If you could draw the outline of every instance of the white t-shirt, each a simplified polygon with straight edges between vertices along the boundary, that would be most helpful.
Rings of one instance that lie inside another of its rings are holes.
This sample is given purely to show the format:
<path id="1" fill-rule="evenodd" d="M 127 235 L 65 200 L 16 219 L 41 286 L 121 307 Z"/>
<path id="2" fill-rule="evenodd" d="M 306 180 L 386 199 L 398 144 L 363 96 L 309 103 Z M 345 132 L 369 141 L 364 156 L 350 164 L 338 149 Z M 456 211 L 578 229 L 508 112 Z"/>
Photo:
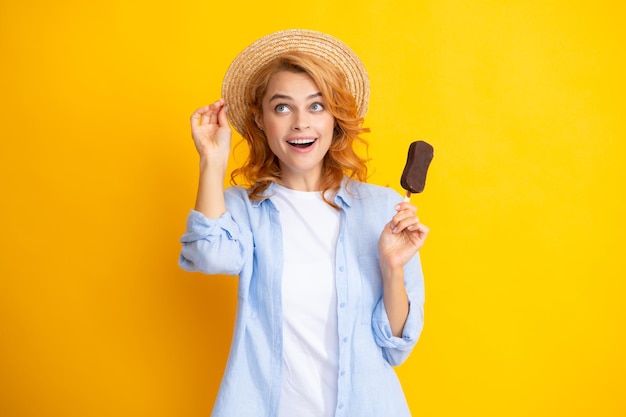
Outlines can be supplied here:
<path id="1" fill-rule="evenodd" d="M 321 417 L 334 415 L 337 397 L 338 349 L 336 286 L 334 273 L 336 245 L 340 222 L 340 212 L 323 201 L 320 192 L 306 192 L 291 190 L 278 185 L 272 201 L 280 212 L 283 237 L 284 262 L 282 284 L 283 330 L 283 364 L 281 396 L 278 417 Z"/>

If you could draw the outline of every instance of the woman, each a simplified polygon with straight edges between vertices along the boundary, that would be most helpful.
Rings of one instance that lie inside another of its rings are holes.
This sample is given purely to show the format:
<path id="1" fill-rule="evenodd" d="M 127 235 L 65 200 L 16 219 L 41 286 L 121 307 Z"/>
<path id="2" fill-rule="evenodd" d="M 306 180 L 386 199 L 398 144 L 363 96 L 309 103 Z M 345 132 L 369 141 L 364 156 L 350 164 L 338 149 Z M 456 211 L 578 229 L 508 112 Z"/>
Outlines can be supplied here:
<path id="1" fill-rule="evenodd" d="M 192 137 L 200 157 L 200 179 L 195 209 L 189 215 L 179 264 L 186 270 L 239 276 L 237 318 L 228 363 L 212 415 L 217 416 L 299 416 L 410 416 L 409 409 L 392 366 L 406 360 L 421 332 L 423 320 L 423 280 L 418 253 L 429 231 L 416 217 L 416 208 L 393 190 L 365 183 L 366 163 L 353 150 L 354 141 L 359 141 L 369 92 L 367 74 L 355 54 L 339 40 L 318 32 L 292 30 L 273 33 L 248 46 L 232 63 L 224 79 L 223 98 L 196 111 L 191 118 Z M 228 120 L 249 144 L 250 154 L 245 164 L 233 172 L 233 178 L 243 177 L 248 187 L 223 187 L 230 148 L 231 131 Z"/>

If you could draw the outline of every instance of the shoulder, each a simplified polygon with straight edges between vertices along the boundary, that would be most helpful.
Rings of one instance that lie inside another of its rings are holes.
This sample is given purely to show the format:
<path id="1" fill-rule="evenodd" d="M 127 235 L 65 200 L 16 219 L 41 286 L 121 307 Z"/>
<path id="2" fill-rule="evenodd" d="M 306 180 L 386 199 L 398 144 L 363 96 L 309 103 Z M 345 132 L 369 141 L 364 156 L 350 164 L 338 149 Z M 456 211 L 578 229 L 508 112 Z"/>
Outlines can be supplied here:
<path id="1" fill-rule="evenodd" d="M 230 186 L 224 190 L 224 196 L 227 210 L 236 218 L 249 217 L 250 221 L 268 215 L 274 208 L 274 206 L 270 200 L 270 198 L 265 198 L 258 200 L 251 200 L 249 196 L 250 190 L 241 186 Z M 267 190 L 266 194 L 270 192 Z"/>
<path id="2" fill-rule="evenodd" d="M 227 209 L 230 212 L 237 216 L 250 211 L 251 203 L 250 199 L 248 197 L 248 191 L 244 187 L 238 186 L 232 186 L 224 189 L 224 197 Z"/>
<path id="3" fill-rule="evenodd" d="M 248 191 L 246 188 L 239 186 L 231 186 L 227 188 L 226 188 L 224 192 L 226 197 L 235 198 L 243 198 L 248 199 Z"/>
<path id="4" fill-rule="evenodd" d="M 394 204 L 402 200 L 402 196 L 395 190 L 391 188 L 374 184 L 353 181 L 345 184 L 345 192 L 354 196 L 355 201 L 363 201 L 370 205 L 374 201 L 378 201 L 385 204 L 392 203 Z"/>

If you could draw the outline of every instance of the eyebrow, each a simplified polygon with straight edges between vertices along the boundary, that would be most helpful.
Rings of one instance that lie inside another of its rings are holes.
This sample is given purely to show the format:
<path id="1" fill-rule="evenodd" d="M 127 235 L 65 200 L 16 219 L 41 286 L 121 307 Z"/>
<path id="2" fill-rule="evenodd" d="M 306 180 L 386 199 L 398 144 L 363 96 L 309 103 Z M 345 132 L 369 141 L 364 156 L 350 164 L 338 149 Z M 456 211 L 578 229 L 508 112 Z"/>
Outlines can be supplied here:
<path id="1" fill-rule="evenodd" d="M 293 98 L 290 96 L 282 94 L 276 94 L 271 97 L 269 101 L 280 100 L 289 100 L 293 101 Z M 310 100 L 317 97 L 321 97 L 322 93 L 321 92 L 317 92 L 317 93 L 312 94 L 307 97 L 306 100 Z"/>

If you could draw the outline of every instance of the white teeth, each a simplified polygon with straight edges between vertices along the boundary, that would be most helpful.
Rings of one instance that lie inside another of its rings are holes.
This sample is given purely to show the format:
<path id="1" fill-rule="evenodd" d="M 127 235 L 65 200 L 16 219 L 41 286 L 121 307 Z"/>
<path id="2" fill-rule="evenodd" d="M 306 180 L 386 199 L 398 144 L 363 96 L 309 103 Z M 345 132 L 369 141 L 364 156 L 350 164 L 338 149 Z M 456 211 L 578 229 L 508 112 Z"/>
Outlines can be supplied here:
<path id="1" fill-rule="evenodd" d="M 296 140 L 291 140 L 287 142 L 293 145 L 297 145 L 310 144 L 314 142 L 314 139 L 294 139 Z"/>

